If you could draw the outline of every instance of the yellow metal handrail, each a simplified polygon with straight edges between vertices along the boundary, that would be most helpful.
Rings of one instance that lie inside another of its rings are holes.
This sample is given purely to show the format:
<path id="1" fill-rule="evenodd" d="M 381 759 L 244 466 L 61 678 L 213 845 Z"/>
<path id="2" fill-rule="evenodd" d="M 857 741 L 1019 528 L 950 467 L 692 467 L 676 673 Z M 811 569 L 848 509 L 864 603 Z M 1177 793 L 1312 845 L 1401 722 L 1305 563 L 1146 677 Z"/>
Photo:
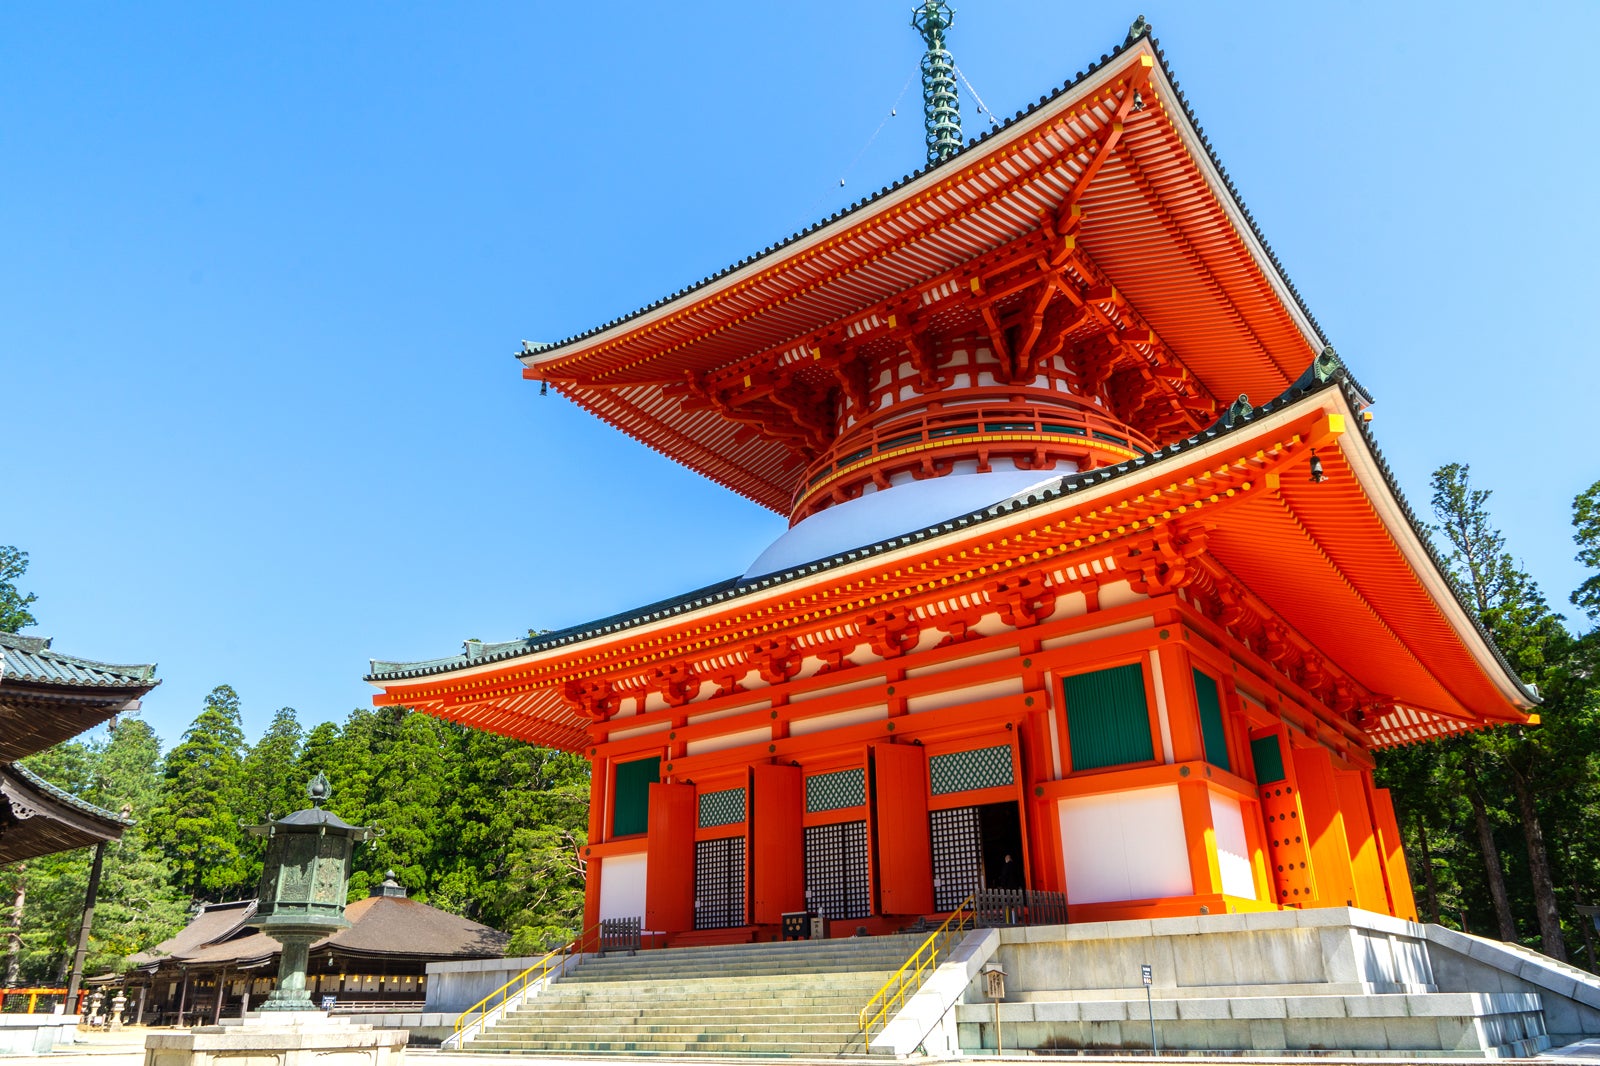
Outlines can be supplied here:
<path id="1" fill-rule="evenodd" d="M 948 955 L 948 941 L 976 924 L 975 892 L 964 899 L 939 928 L 930 934 L 859 1012 L 859 1030 L 863 1035 L 863 1048 L 870 1050 L 871 1027 L 881 1022 L 891 1009 L 904 1002 L 908 988 L 913 996 L 924 982 L 928 973 L 937 968 L 940 958 Z"/>
<path id="2" fill-rule="evenodd" d="M 491 1013 L 505 1006 L 514 994 L 524 993 L 529 985 L 549 978 L 550 972 L 571 958 L 580 957 L 592 934 L 599 933 L 601 924 L 597 923 L 571 942 L 554 949 L 462 1013 L 454 1023 L 455 1049 L 460 1050 L 463 1031 L 475 1024 L 482 1025 Z M 489 1005 L 497 996 L 499 1000 L 493 1006 Z M 562 963 L 556 963 L 558 957 L 562 959 Z"/>

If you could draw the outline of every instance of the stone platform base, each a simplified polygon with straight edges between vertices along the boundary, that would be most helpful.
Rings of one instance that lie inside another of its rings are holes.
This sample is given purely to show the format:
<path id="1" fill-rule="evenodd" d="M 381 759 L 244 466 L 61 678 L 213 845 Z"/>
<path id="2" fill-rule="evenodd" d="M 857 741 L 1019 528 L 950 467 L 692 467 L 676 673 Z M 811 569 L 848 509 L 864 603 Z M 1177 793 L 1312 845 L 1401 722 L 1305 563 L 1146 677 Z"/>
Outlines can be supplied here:
<path id="1" fill-rule="evenodd" d="M 317 1012 L 284 1012 L 276 1013 L 254 1013 L 243 1019 L 176 1032 L 151 1034 L 146 1040 L 145 1066 L 402 1066 L 408 1035 L 405 1031 L 376 1029 Z"/>
<path id="2" fill-rule="evenodd" d="M 1001 1004 L 1001 1037 L 1003 1048 L 1099 1050 L 1150 1047 L 1152 1009 L 1161 1052 L 1304 1053 L 1362 1056 L 1461 1056 L 1473 1058 L 1529 1057 L 1549 1047 L 1538 996 L 1525 993 L 1427 993 L 1413 994 L 1159 999 L 1147 1006 L 1143 1000 L 1066 1001 Z M 994 1006 L 970 1004 L 956 1007 L 962 1050 L 995 1049 Z"/>
<path id="3" fill-rule="evenodd" d="M 882 1033 L 882 1043 L 903 1055 L 919 1047 L 936 1057 L 995 1050 L 997 1043 L 995 1004 L 985 1001 L 979 967 L 998 962 L 1005 972 L 1005 996 L 998 1009 L 998 1046 L 1007 1051 L 1086 1052 L 1151 1048 L 1151 1014 L 1160 1051 L 1180 1054 L 1257 1052 L 1319 1055 L 1521 1057 L 1600 1032 L 1600 979 L 1530 951 L 1346 907 L 977 931 Z M 1140 971 L 1146 963 L 1153 969 L 1149 1006 Z"/>
<path id="4" fill-rule="evenodd" d="M 73 1043 L 80 1020 L 79 1015 L 34 1014 L 0 1014 L 0 1055 L 31 1055 L 49 1053 L 59 1045 Z"/>

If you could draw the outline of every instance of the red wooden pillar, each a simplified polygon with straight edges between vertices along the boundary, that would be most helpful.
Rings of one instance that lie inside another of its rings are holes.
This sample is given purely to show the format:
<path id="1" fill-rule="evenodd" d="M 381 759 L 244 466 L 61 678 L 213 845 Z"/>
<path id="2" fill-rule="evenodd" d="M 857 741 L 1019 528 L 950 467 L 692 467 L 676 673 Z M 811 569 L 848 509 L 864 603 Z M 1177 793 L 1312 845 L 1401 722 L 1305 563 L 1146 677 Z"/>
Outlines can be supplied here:
<path id="1" fill-rule="evenodd" d="M 695 857 L 695 836 L 698 818 L 695 789 L 693 785 L 652 783 L 649 787 L 646 886 L 646 928 L 655 932 L 680 932 L 694 929 Z"/>
<path id="2" fill-rule="evenodd" d="M 607 839 L 604 813 L 608 807 L 607 784 L 609 780 L 609 760 L 590 757 L 591 772 L 588 841 L 591 846 Z M 600 883 L 603 876 L 604 861 L 594 859 L 590 854 L 591 847 L 587 846 L 582 850 L 585 861 L 585 897 L 582 930 L 592 929 L 599 921 Z"/>
<path id="3" fill-rule="evenodd" d="M 802 770 L 796 766 L 758 765 L 752 767 L 752 795 L 754 874 L 754 923 L 759 924 L 779 924 L 783 913 L 805 910 L 804 853 L 804 795 Z"/>
<path id="4" fill-rule="evenodd" d="M 1178 788 L 1183 825 L 1187 844 L 1193 895 L 1215 895 L 1222 893 L 1222 881 L 1216 845 L 1216 837 L 1210 803 L 1210 789 L 1204 781 L 1191 778 L 1180 783 Z"/>
<path id="5" fill-rule="evenodd" d="M 1362 779 L 1364 775 L 1358 770 L 1335 772 L 1355 887 L 1357 906 L 1379 913 L 1389 913 L 1389 901 L 1378 853 L 1378 845 Z"/>
<path id="6" fill-rule="evenodd" d="M 1417 921 L 1417 911 L 1403 849 L 1402 841 L 1389 790 L 1375 788 L 1372 783 L 1371 774 L 1362 775 L 1370 798 L 1377 834 L 1379 857 L 1382 863 L 1393 916 L 1413 921 Z"/>
<path id="7" fill-rule="evenodd" d="M 875 805 L 879 887 L 882 913 L 900 915 L 923 915 L 932 913 L 934 905 L 929 814 L 929 781 L 926 751 L 919 745 L 875 744 L 871 746 L 875 773 Z"/>

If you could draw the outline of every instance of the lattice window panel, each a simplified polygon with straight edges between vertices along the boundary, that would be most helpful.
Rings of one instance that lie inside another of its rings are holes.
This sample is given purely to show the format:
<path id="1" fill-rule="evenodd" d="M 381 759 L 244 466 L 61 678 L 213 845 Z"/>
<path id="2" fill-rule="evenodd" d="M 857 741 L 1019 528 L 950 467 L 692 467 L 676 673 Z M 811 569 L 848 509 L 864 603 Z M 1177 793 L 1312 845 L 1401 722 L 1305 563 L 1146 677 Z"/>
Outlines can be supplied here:
<path id="1" fill-rule="evenodd" d="M 698 827 L 711 828 L 745 822 L 746 792 L 745 787 L 703 793 L 698 796 Z"/>
<path id="2" fill-rule="evenodd" d="M 1009 785 L 1014 783 L 1011 749 L 1009 745 L 997 746 L 932 756 L 929 760 L 931 792 L 935 795 Z"/>
<path id="3" fill-rule="evenodd" d="M 696 894 L 695 929 L 711 929 L 735 927 L 745 924 L 745 837 L 737 836 L 696 842 L 695 872 Z"/>
<path id="4" fill-rule="evenodd" d="M 865 777 L 863 768 L 847 770 L 808 776 L 805 781 L 807 811 L 814 813 L 865 805 Z"/>
<path id="5" fill-rule="evenodd" d="M 870 893 L 866 821 L 853 821 L 805 828 L 805 877 L 807 898 L 810 909 L 834 919 L 864 918 L 870 914 Z"/>
<path id="6" fill-rule="evenodd" d="M 934 886 L 934 905 L 936 912 L 952 911 L 980 885 L 982 866 L 982 850 L 979 809 L 975 807 L 930 811 Z"/>

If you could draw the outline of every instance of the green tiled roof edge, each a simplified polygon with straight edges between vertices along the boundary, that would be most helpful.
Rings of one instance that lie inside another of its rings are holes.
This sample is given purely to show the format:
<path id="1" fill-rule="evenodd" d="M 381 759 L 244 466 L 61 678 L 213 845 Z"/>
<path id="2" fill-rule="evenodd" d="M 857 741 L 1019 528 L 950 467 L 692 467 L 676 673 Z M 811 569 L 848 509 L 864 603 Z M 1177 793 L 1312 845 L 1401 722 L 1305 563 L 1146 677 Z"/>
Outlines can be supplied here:
<path id="1" fill-rule="evenodd" d="M 125 827 L 133 825 L 133 821 L 83 800 L 38 776 L 19 763 L 11 763 L 8 768 L 31 787 L 55 800 L 93 817 Z"/>
<path id="2" fill-rule="evenodd" d="M 118 688 L 153 687 L 160 682 L 155 678 L 156 664 L 109 664 L 52 651 L 50 638 L 32 637 L 9 633 L 0 633 L 0 679 L 52 684 Z"/>

